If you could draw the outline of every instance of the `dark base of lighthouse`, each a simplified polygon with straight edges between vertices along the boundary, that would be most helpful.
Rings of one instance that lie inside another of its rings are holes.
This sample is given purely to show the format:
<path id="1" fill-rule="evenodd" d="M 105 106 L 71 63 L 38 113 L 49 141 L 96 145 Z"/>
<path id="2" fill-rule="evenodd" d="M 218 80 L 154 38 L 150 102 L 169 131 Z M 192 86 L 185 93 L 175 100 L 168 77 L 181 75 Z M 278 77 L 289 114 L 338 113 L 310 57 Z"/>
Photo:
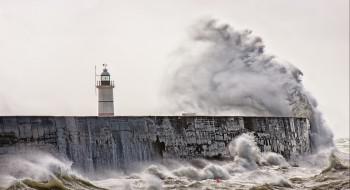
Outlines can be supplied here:
<path id="1" fill-rule="evenodd" d="M 225 117 L 201 116 L 177 116 L 113 117 L 52 117 L 40 116 L 36 117 L 26 116 L 9 116 L 0 118 L 0 155 L 11 154 L 37 149 L 50 152 L 67 158 L 73 161 L 73 167 L 89 172 L 99 170 L 119 168 L 127 168 L 135 162 L 155 160 L 165 158 L 178 158 L 182 159 L 203 158 L 211 158 L 220 159 L 229 156 L 227 146 L 235 137 L 243 133 L 250 132 L 254 133 L 257 144 L 262 151 L 271 151 L 279 153 L 288 159 L 297 155 L 308 153 L 311 151 L 309 135 L 310 129 L 308 120 L 304 118 L 242 117 L 229 116 Z"/>
<path id="2" fill-rule="evenodd" d="M 114 116 L 114 113 L 99 113 L 98 116 L 103 117 L 107 117 Z"/>

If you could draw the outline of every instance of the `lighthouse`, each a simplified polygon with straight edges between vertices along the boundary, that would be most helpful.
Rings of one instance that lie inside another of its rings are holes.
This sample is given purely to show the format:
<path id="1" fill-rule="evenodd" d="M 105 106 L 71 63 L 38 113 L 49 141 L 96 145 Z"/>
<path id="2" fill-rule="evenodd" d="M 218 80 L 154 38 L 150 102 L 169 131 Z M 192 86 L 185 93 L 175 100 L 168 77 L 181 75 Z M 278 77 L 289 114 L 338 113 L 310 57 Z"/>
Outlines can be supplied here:
<path id="1" fill-rule="evenodd" d="M 103 71 L 100 76 L 99 81 L 98 79 L 96 83 L 96 87 L 98 90 L 98 116 L 114 116 L 114 100 L 113 95 L 114 81 L 111 81 L 110 73 L 109 73 L 107 69 L 107 65 L 103 64 L 104 68 Z"/>

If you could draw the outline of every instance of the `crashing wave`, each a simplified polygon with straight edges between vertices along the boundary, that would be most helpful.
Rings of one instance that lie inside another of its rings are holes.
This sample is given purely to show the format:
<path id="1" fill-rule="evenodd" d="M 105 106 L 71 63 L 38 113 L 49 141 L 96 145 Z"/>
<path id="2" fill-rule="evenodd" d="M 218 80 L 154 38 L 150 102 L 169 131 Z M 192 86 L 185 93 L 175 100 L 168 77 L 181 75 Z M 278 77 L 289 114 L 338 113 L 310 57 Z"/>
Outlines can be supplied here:
<path id="1" fill-rule="evenodd" d="M 10 181 L 7 186 L 1 189 L 16 190 L 33 189 L 47 190 L 51 189 L 62 190 L 101 190 L 105 189 L 148 190 L 175 189 L 187 189 L 191 190 L 200 189 L 282 189 L 290 188 L 295 189 L 343 189 L 350 188 L 349 179 L 350 176 L 349 167 L 347 163 L 349 155 L 332 150 L 326 151 L 322 154 L 315 155 L 301 159 L 298 167 L 291 166 L 278 153 L 260 152 L 251 134 L 243 134 L 235 139 L 230 145 L 230 152 L 233 157 L 232 160 L 202 160 L 202 159 L 191 161 L 178 160 L 164 161 L 162 163 L 154 163 L 150 165 L 146 165 L 144 169 L 128 175 L 116 171 L 115 176 L 100 178 L 94 181 L 87 180 L 71 169 L 71 163 L 69 162 L 60 160 L 53 156 L 45 153 L 35 153 L 31 155 L 19 155 L 1 160 L 0 183 L 2 186 L 6 181 Z M 320 162 L 315 165 L 315 161 Z"/>
<path id="2" fill-rule="evenodd" d="M 239 31 L 227 24 L 219 24 L 217 20 L 211 19 L 204 19 L 195 24 L 192 28 L 189 41 L 177 54 L 177 61 L 174 68 L 170 68 L 164 93 L 171 104 L 166 106 L 172 113 L 179 112 L 222 115 L 229 114 L 268 116 L 285 116 L 304 117 L 309 119 L 311 124 L 311 139 L 313 147 L 318 150 L 324 147 L 333 146 L 333 134 L 326 125 L 324 121 L 316 100 L 304 87 L 301 78 L 303 74 L 298 68 L 264 52 L 265 47 L 261 38 L 252 34 L 250 30 Z"/>
<path id="3" fill-rule="evenodd" d="M 3 189 L 11 190 L 20 189 L 28 189 L 49 190 L 53 189 L 58 190 L 72 190 L 81 189 L 100 190 L 104 190 L 104 188 L 97 187 L 87 180 L 71 169 L 71 162 L 61 160 L 47 153 L 37 151 L 33 151 L 32 153 L 9 155 L 0 159 L 0 165 L 1 169 L 0 174 L 0 186 L 6 185 Z"/>
<path id="4" fill-rule="evenodd" d="M 106 190 L 105 188 L 101 188 L 94 185 L 90 182 L 87 180 L 81 178 L 74 175 L 64 174 L 66 175 L 57 174 L 55 177 L 49 180 L 45 181 L 39 181 L 31 179 L 23 179 L 16 182 L 14 184 L 7 188 L 7 190 L 27 190 L 28 188 L 32 189 L 41 190 L 53 190 L 51 189 L 60 190 L 79 190 L 77 189 L 86 190 Z"/>

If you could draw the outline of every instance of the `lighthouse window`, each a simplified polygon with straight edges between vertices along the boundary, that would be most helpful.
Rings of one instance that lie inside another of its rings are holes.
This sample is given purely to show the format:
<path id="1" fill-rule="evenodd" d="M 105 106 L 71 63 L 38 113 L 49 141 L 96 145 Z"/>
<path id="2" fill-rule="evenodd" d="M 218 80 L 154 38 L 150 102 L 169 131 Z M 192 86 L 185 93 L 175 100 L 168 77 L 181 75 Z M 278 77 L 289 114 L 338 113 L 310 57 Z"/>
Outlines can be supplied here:
<path id="1" fill-rule="evenodd" d="M 109 76 L 102 76 L 101 79 L 103 81 L 109 81 Z"/>

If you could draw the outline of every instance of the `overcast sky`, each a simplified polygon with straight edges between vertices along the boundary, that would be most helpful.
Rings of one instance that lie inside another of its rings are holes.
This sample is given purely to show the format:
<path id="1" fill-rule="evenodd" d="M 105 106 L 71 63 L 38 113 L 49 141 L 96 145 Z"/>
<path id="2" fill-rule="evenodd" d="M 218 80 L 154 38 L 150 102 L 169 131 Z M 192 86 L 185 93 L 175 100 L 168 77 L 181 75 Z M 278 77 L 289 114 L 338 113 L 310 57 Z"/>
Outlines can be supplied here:
<path id="1" fill-rule="evenodd" d="M 317 99 L 327 121 L 337 137 L 349 136 L 349 0 L 221 0 L 217 1 L 207 0 L 157 0 L 147 1 L 67 0 L 0 0 L 0 115 L 97 115 L 97 99 L 94 88 L 94 64 L 100 67 L 106 62 L 116 84 L 115 93 L 116 115 L 140 115 L 165 114 L 160 108 L 160 89 L 165 71 L 174 58 L 174 53 L 187 39 L 189 27 L 203 17 L 212 17 L 229 24 L 237 29 L 251 29 L 254 35 L 261 36 L 266 46 L 266 52 L 293 64 L 304 72 L 304 85 Z"/>

